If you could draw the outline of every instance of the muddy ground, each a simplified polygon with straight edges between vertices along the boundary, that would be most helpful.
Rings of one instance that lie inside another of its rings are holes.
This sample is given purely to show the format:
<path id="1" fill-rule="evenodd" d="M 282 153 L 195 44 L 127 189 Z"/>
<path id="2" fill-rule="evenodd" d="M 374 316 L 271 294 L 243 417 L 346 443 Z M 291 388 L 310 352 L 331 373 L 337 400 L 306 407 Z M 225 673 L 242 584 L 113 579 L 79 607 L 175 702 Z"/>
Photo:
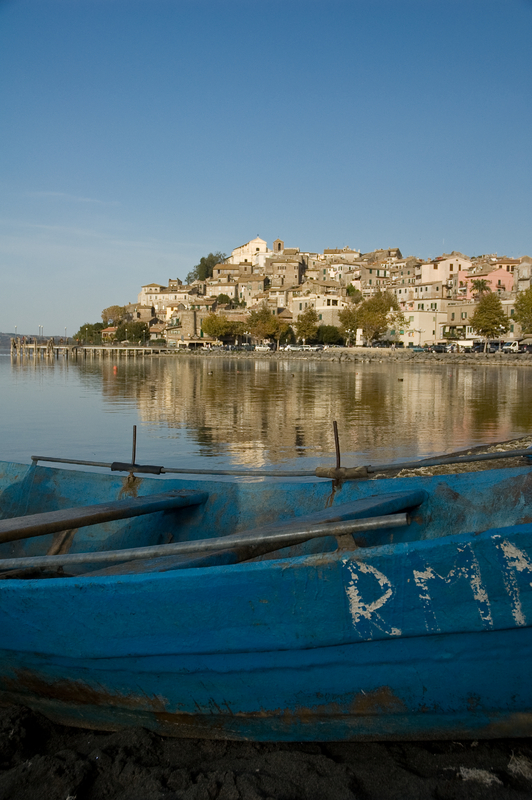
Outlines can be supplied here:
<path id="1" fill-rule="evenodd" d="M 142 729 L 127 729 L 113 734 L 60 726 L 29 710 L 12 706 L 0 708 L 0 799 L 9 800 L 264 800 L 414 800 L 503 799 L 532 797 L 532 739 L 513 739 L 471 742 L 347 743 L 271 743 L 263 744 L 163 738 Z"/>

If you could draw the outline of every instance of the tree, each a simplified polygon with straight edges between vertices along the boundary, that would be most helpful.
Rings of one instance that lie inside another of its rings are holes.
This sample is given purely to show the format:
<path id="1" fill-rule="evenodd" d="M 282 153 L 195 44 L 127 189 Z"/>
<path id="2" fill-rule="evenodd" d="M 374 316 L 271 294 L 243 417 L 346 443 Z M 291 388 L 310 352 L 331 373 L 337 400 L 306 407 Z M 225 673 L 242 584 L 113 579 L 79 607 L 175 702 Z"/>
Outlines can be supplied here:
<path id="1" fill-rule="evenodd" d="M 357 304 L 361 302 L 363 298 L 362 292 L 356 288 L 352 284 L 348 284 L 346 291 L 347 295 L 351 302 Z"/>
<path id="2" fill-rule="evenodd" d="M 360 306 L 354 305 L 349 305 L 339 311 L 340 331 L 349 344 L 354 336 L 356 338 L 356 331 L 360 326 L 359 322 L 360 318 Z"/>
<path id="3" fill-rule="evenodd" d="M 220 305 L 228 305 L 232 304 L 232 300 L 231 299 L 227 294 L 223 293 L 222 293 L 217 296 L 217 303 Z"/>
<path id="4" fill-rule="evenodd" d="M 521 326 L 523 333 L 532 333 L 532 287 L 524 291 L 518 292 L 515 302 L 515 307 L 514 318 Z"/>
<path id="5" fill-rule="evenodd" d="M 92 344 L 101 344 L 101 331 L 104 327 L 103 323 L 100 322 L 95 324 L 87 323 L 81 326 L 78 332 L 74 334 L 73 338 L 85 342 Z"/>
<path id="6" fill-rule="evenodd" d="M 109 307 L 104 309 L 101 314 L 104 325 L 106 327 L 111 324 L 118 326 L 125 314 L 125 307 L 116 305 L 113 305 Z"/>
<path id="7" fill-rule="evenodd" d="M 319 325 L 317 332 L 317 336 L 318 342 L 325 344 L 337 344 L 341 341 L 342 337 L 339 328 L 333 325 Z"/>
<path id="8" fill-rule="evenodd" d="M 288 323 L 284 322 L 277 317 L 274 317 L 275 331 L 274 329 L 273 338 L 275 338 L 277 346 L 278 351 L 281 339 L 284 341 L 292 335 L 293 335 L 292 329 Z"/>
<path id="9" fill-rule="evenodd" d="M 491 338 L 499 338 L 503 332 L 507 331 L 509 327 L 509 321 L 503 309 L 501 301 L 498 295 L 490 292 L 482 296 L 474 313 L 470 318 L 469 322 L 476 332 L 485 338 L 487 348 L 487 341 Z"/>
<path id="10" fill-rule="evenodd" d="M 114 338 L 118 341 L 122 341 L 126 340 L 131 341 L 138 342 L 149 338 L 149 328 L 146 322 L 134 321 L 136 322 L 121 322 L 117 328 Z"/>
<path id="11" fill-rule="evenodd" d="M 212 277 L 214 268 L 217 264 L 225 262 L 227 258 L 226 254 L 219 252 L 214 253 L 209 253 L 208 256 L 201 258 L 199 264 L 193 267 L 191 271 L 187 275 L 185 279 L 188 284 L 192 283 L 197 280 L 203 281 L 208 278 Z"/>
<path id="12" fill-rule="evenodd" d="M 471 286 L 473 294 L 480 297 L 487 293 L 491 292 L 491 287 L 489 282 L 485 279 L 476 279 L 471 281 Z"/>
<path id="13" fill-rule="evenodd" d="M 231 332 L 231 322 L 224 315 L 211 312 L 202 320 L 202 330 L 209 336 L 216 339 L 220 339 L 230 334 Z"/>
<path id="14" fill-rule="evenodd" d="M 272 314 L 268 306 L 263 302 L 258 308 L 250 311 L 246 320 L 245 327 L 254 337 L 262 340 L 266 338 L 274 337 L 278 329 L 278 322 L 277 317 Z"/>
<path id="15" fill-rule="evenodd" d="M 299 339 L 303 339 L 305 341 L 316 339 L 318 328 L 318 324 L 319 320 L 317 312 L 314 308 L 310 307 L 299 315 L 295 323 L 296 332 Z"/>
<path id="16" fill-rule="evenodd" d="M 379 339 L 387 332 L 389 328 L 408 327 L 403 314 L 399 309 L 399 305 L 396 297 L 392 292 L 386 291 L 377 293 L 364 302 L 358 307 L 359 315 L 359 323 L 358 327 L 362 328 L 366 341 L 373 341 Z"/>

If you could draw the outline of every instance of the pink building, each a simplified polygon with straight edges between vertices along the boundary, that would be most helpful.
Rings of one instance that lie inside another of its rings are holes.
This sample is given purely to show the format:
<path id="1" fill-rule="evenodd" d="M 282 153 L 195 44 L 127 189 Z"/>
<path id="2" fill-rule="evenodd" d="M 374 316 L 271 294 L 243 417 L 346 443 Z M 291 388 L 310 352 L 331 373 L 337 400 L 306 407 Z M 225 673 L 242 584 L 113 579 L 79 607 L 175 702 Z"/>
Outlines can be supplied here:
<path id="1" fill-rule="evenodd" d="M 490 287 L 492 292 L 501 294 L 512 292 L 514 284 L 514 275 L 503 267 L 492 270 L 484 270 L 473 274 L 469 273 L 465 278 L 466 286 L 466 290 L 465 299 L 471 299 L 474 295 L 473 282 L 477 280 L 486 280 Z M 461 293 L 460 297 L 465 297 Z"/>

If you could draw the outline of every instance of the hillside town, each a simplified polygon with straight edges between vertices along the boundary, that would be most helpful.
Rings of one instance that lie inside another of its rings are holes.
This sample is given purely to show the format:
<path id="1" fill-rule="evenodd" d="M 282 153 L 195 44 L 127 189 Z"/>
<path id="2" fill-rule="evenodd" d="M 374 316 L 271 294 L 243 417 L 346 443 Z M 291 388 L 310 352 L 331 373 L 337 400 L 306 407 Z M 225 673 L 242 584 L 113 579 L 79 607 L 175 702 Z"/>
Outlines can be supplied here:
<path id="1" fill-rule="evenodd" d="M 389 292 L 394 296 L 402 321 L 386 333 L 400 346 L 427 346 L 441 341 L 473 339 L 476 333 L 470 322 L 483 291 L 497 295 L 507 319 L 505 339 L 518 340 L 524 332 L 514 319 L 516 296 L 531 287 L 532 257 L 511 258 L 494 254 L 471 256 L 455 251 L 427 260 L 403 255 L 398 247 L 376 250 L 366 253 L 348 247 L 324 249 L 323 253 L 308 252 L 296 247 L 286 247 L 284 241 L 276 239 L 270 248 L 265 240 L 258 236 L 233 250 L 229 258 L 221 254 L 210 275 L 185 283 L 178 278 L 170 279 L 166 285 L 153 282 L 142 286 L 136 303 L 124 305 L 122 321 L 147 323 L 150 339 L 164 339 L 168 344 L 180 347 L 209 346 L 220 339 L 204 330 L 206 316 L 218 315 L 229 321 L 245 324 L 251 310 L 267 307 L 272 315 L 289 328 L 309 309 L 315 310 L 318 326 L 341 326 L 341 311 L 353 304 L 353 296 L 365 301 L 382 292 Z M 103 341 L 115 338 L 119 320 L 112 320 L 100 333 Z M 362 344 L 362 330 L 352 331 L 353 343 Z"/>

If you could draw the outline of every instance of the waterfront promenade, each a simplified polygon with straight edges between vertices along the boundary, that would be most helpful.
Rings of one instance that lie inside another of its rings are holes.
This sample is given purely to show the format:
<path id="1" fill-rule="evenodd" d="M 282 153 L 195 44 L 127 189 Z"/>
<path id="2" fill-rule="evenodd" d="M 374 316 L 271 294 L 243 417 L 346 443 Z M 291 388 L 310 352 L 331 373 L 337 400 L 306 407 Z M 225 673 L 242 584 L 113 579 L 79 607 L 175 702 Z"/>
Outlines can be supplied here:
<path id="1" fill-rule="evenodd" d="M 104 345 L 55 343 L 51 340 L 44 342 L 31 342 L 11 339 L 11 359 L 25 359 L 41 360 L 65 358 L 73 361 L 120 359 L 142 359 L 154 357 L 189 358 L 229 358 L 251 360 L 307 360 L 323 362 L 344 362 L 367 363 L 404 362 L 424 364 L 458 364 L 483 365 L 488 364 L 500 366 L 506 365 L 532 367 L 532 353 L 441 353 L 417 352 L 410 348 L 401 349 L 360 347 L 337 347 L 316 351 L 283 350 L 275 351 L 252 351 L 235 349 L 215 348 L 210 349 L 201 347 L 193 349 L 174 347 L 163 345 L 138 345 L 108 344 Z"/>

